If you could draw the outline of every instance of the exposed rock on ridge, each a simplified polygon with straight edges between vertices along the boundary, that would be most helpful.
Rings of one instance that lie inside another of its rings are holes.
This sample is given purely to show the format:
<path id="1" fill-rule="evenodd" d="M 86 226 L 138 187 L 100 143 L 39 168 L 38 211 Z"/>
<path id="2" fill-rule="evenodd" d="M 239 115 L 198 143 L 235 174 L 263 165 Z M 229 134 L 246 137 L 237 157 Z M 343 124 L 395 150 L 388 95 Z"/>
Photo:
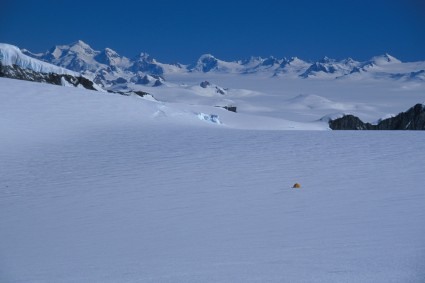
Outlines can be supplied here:
<path id="1" fill-rule="evenodd" d="M 87 89 L 92 90 L 96 90 L 93 82 L 86 78 L 82 76 L 78 76 L 78 77 L 67 74 L 45 73 L 38 72 L 28 69 L 24 69 L 16 65 L 7 66 L 3 66 L 0 61 L 0 77 L 3 77 L 15 79 L 30 81 L 46 83 L 57 85 L 69 84 L 76 87 L 81 86 Z"/>
<path id="2" fill-rule="evenodd" d="M 377 125 L 373 125 L 369 123 L 365 123 L 355 116 L 351 115 L 346 115 L 340 118 L 329 121 L 329 127 L 333 130 L 425 130 L 425 104 L 417 104 L 405 112 L 400 112 L 397 116 L 385 119 L 380 121 Z"/>

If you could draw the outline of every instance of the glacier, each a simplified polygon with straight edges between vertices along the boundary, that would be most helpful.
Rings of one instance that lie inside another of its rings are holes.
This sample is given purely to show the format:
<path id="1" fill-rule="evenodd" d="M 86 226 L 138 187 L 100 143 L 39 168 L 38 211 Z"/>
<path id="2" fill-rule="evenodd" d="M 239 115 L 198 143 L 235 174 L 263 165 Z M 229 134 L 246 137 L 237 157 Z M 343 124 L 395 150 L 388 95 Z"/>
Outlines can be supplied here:
<path id="1" fill-rule="evenodd" d="M 326 57 L 317 62 L 307 62 L 297 58 L 286 59 L 253 57 L 246 60 L 227 62 L 206 54 L 193 65 L 163 64 L 144 52 L 130 60 L 112 50 L 96 51 L 80 40 L 74 44 L 58 46 L 38 55 L 7 44 L 0 45 L 1 64 L 15 65 L 36 72 L 83 75 L 104 84 L 96 91 L 0 78 L 0 282 L 372 282 L 423 282 L 425 278 L 422 264 L 425 260 L 424 225 L 424 146 L 422 132 L 335 132 L 330 130 L 328 121 L 352 113 L 370 122 L 393 116 L 417 103 L 424 103 L 423 62 L 402 62 L 387 53 L 362 63 L 351 59 L 337 60 Z M 229 105 L 237 107 L 238 113 L 224 110 Z M 301 189 L 291 188 L 294 183 L 301 183 Z M 62 85 L 71 86 L 67 80 L 61 80 Z"/>
<path id="2" fill-rule="evenodd" d="M 425 274 L 422 264 L 425 260 L 425 227 L 424 155 L 423 132 L 336 132 L 328 130 L 326 123 L 297 123 L 278 118 L 231 112 L 212 106 L 150 100 L 134 95 L 127 96 L 0 78 L 0 222 L 0 282 L 362 282 L 423 282 Z M 195 113 L 219 113 L 221 125 L 201 121 Z M 295 99 L 296 103 L 312 102 L 333 103 L 319 98 L 306 96 Z M 275 102 L 272 96 L 262 96 L 272 106 Z M 301 183 L 301 189 L 291 189 L 295 182 Z M 251 92 L 245 98 L 255 98 Z"/>

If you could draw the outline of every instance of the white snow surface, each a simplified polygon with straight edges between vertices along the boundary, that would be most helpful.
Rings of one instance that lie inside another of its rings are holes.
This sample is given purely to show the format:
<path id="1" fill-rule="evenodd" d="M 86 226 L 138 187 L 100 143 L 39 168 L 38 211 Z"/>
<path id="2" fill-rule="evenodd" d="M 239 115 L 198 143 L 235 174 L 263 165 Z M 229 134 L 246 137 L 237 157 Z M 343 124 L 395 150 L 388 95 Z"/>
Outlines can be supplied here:
<path id="1" fill-rule="evenodd" d="M 232 105 L 237 106 L 238 114 L 244 114 L 264 116 L 301 122 L 314 122 L 327 115 L 350 113 L 359 117 L 366 122 L 373 122 L 390 114 L 397 114 L 408 109 L 414 105 L 425 101 L 425 83 L 420 81 L 380 80 L 366 76 L 360 78 L 332 79 L 304 79 L 289 77 L 272 77 L 262 74 L 242 74 L 200 73 L 182 74 L 176 73 L 167 75 L 164 85 L 156 88 L 138 85 L 130 85 L 130 89 L 146 91 L 161 101 L 210 106 L 218 106 Z M 225 95 L 217 93 L 214 87 L 204 89 L 199 86 L 202 81 L 207 81 L 225 91 Z"/>
<path id="2" fill-rule="evenodd" d="M 35 72 L 48 73 L 67 74 L 75 76 L 80 75 L 75 72 L 59 67 L 55 65 L 44 62 L 30 57 L 22 53 L 18 47 L 8 44 L 0 43 L 0 60 L 1 64 L 5 65 L 5 66 L 16 65 L 24 69 L 29 69 L 35 71 Z"/>
<path id="3" fill-rule="evenodd" d="M 425 146 L 422 132 L 263 131 L 266 129 L 328 129 L 323 122 L 297 123 L 282 119 L 274 108 L 280 90 L 277 84 L 263 84 L 257 92 L 238 90 L 231 99 L 245 103 L 242 112 L 247 112 L 251 104 L 252 113 L 233 113 L 207 105 L 182 103 L 177 101 L 160 102 L 139 98 L 0 78 L 0 282 L 267 282 L 424 282 L 425 278 L 425 195 L 424 184 Z M 325 105 L 335 106 L 337 95 L 297 96 L 290 91 L 280 96 L 297 104 L 293 111 L 300 111 L 299 105 L 321 104 L 308 110 L 319 116 Z M 383 89 L 371 100 L 382 101 L 384 97 L 391 109 L 402 98 Z M 198 113 L 219 115 L 220 124 L 199 120 Z M 251 98 L 272 113 L 269 117 L 260 116 Z M 216 77 L 219 84 L 237 86 L 241 81 Z M 407 104 L 420 96 L 415 92 L 403 92 Z M 369 94 L 366 86 L 354 99 L 358 103 Z M 177 93 L 178 98 L 190 100 L 188 93 Z M 295 182 L 301 183 L 301 189 L 291 189 Z M 347 94 L 343 93 L 339 100 L 347 99 Z M 213 98 L 199 96 L 200 101 Z M 251 87 L 260 81 L 253 80 Z"/>

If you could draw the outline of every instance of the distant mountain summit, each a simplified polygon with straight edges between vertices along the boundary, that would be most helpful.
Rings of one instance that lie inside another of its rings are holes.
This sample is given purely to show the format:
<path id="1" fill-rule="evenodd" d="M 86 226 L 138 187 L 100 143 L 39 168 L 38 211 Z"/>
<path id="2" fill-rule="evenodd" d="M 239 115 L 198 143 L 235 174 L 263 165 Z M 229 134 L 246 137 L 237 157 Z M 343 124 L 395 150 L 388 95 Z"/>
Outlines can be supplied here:
<path id="1" fill-rule="evenodd" d="M 120 56 L 118 53 L 113 50 L 109 48 L 105 48 L 105 49 L 95 56 L 92 58 L 99 63 L 107 66 L 111 68 L 112 71 L 116 71 L 120 69 L 124 69 L 129 67 L 130 65 L 130 60 L 124 56 Z"/>
<path id="2" fill-rule="evenodd" d="M 162 66 L 158 65 L 154 59 L 146 53 L 142 53 L 138 56 L 132 59 L 120 55 L 115 51 L 107 47 L 102 51 L 95 50 L 83 41 L 80 40 L 68 45 L 59 45 L 52 48 L 44 53 L 39 54 L 35 54 L 25 50 L 25 54 L 34 58 L 81 73 L 91 78 L 97 83 L 106 88 L 116 84 L 120 84 L 138 80 L 141 71 L 143 77 L 145 74 L 152 75 L 162 75 L 164 72 Z"/>
<path id="3" fill-rule="evenodd" d="M 131 84 L 138 84 L 155 87 L 160 86 L 166 82 L 167 75 L 179 73 L 210 73 L 252 75 L 260 74 L 268 77 L 299 79 L 384 79 L 410 81 L 424 81 L 424 74 L 425 64 L 414 64 L 404 63 L 389 54 L 376 56 L 367 61 L 361 62 L 349 58 L 338 61 L 329 57 L 325 57 L 315 62 L 308 62 L 296 57 L 281 59 L 271 56 L 265 58 L 259 57 L 251 57 L 245 60 L 233 61 L 225 61 L 217 58 L 211 54 L 204 54 L 195 62 L 190 65 L 161 63 L 150 55 L 144 52 L 130 59 L 109 48 L 99 51 L 92 48 L 86 43 L 80 40 L 68 45 L 58 45 L 43 53 L 35 54 L 27 50 L 22 50 L 23 54 L 38 60 L 80 73 L 106 89 L 120 86 L 125 87 Z"/>
<path id="4" fill-rule="evenodd" d="M 148 54 L 146 53 L 140 53 L 140 55 L 134 58 L 131 65 L 130 70 L 136 73 L 141 72 L 152 75 L 162 75 L 164 74 L 164 70 L 161 66 L 157 64 L 156 60 Z"/>
<path id="5" fill-rule="evenodd" d="M 196 63 L 188 66 L 186 70 L 190 72 L 199 72 L 206 73 L 210 72 L 221 73 L 240 73 L 243 68 L 239 62 L 228 62 L 218 59 L 210 54 L 205 54 L 200 56 Z"/>
<path id="6" fill-rule="evenodd" d="M 76 42 L 69 45 L 59 45 L 52 48 L 44 53 L 38 54 L 34 54 L 26 50 L 22 52 L 27 55 L 46 62 L 72 70 L 78 72 L 91 71 L 95 71 L 102 67 L 102 64 L 95 60 L 95 57 L 101 53 L 100 51 L 96 51 L 92 49 L 89 45 L 80 40 Z"/>
<path id="7" fill-rule="evenodd" d="M 392 56 L 387 53 L 379 56 L 376 56 L 371 59 L 371 63 L 372 63 L 379 66 L 380 65 L 391 64 L 398 63 L 402 63 L 401 61 L 396 58 Z"/>
<path id="8" fill-rule="evenodd" d="M 306 71 L 301 74 L 300 77 L 305 78 L 317 77 L 326 78 L 334 78 L 346 76 L 352 72 L 354 68 L 358 67 L 360 63 L 350 58 L 339 61 L 326 57 L 314 63 L 308 67 Z"/>

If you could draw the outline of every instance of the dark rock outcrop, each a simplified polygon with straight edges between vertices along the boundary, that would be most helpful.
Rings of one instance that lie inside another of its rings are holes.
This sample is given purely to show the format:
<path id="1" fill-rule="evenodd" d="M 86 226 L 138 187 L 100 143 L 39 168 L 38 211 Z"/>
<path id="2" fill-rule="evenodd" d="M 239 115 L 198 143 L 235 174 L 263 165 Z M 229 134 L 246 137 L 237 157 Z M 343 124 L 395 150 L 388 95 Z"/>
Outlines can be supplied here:
<path id="1" fill-rule="evenodd" d="M 118 78 L 110 82 L 115 85 L 116 84 L 123 84 L 127 83 L 127 80 L 121 77 L 118 77 Z"/>
<path id="2" fill-rule="evenodd" d="M 160 79 L 157 79 L 153 85 L 153 87 L 158 87 L 162 85 L 163 85 L 163 84 Z"/>
<path id="3" fill-rule="evenodd" d="M 385 119 L 380 121 L 377 125 L 373 125 L 369 123 L 365 123 L 355 116 L 351 115 L 346 115 L 340 118 L 333 120 L 329 120 L 329 127 L 333 130 L 425 130 L 425 104 L 417 104 L 405 112 L 400 112 L 397 116 Z"/>
<path id="4" fill-rule="evenodd" d="M 200 86 L 203 88 L 208 88 L 206 87 L 210 86 L 210 82 L 206 81 L 204 81 L 200 83 Z"/>
<path id="5" fill-rule="evenodd" d="M 132 90 L 122 91 L 106 90 L 110 93 L 121 94 L 119 95 L 127 96 L 136 95 L 143 98 L 150 98 L 151 100 L 158 101 L 153 95 L 147 92 L 141 91 L 134 91 Z"/>
<path id="6" fill-rule="evenodd" d="M 87 89 L 92 90 L 96 90 L 92 81 L 82 76 L 78 76 L 78 77 L 67 74 L 46 73 L 42 73 L 38 72 L 28 69 L 24 69 L 16 65 L 11 65 L 3 66 L 0 62 L 0 77 L 3 77 L 15 79 L 30 81 L 46 83 L 57 85 L 63 85 L 63 80 L 72 85 L 76 87 L 76 86 L 80 85 Z"/>
<path id="7" fill-rule="evenodd" d="M 233 112 L 237 113 L 237 107 L 235 106 L 230 105 L 228 106 L 215 106 L 218 107 L 223 108 L 231 112 Z"/>
<path id="8" fill-rule="evenodd" d="M 358 118 L 358 117 L 351 115 L 346 115 L 342 117 L 332 120 L 329 121 L 329 127 L 333 130 L 368 130 L 372 129 L 372 125 L 368 123 L 365 123 Z"/>

